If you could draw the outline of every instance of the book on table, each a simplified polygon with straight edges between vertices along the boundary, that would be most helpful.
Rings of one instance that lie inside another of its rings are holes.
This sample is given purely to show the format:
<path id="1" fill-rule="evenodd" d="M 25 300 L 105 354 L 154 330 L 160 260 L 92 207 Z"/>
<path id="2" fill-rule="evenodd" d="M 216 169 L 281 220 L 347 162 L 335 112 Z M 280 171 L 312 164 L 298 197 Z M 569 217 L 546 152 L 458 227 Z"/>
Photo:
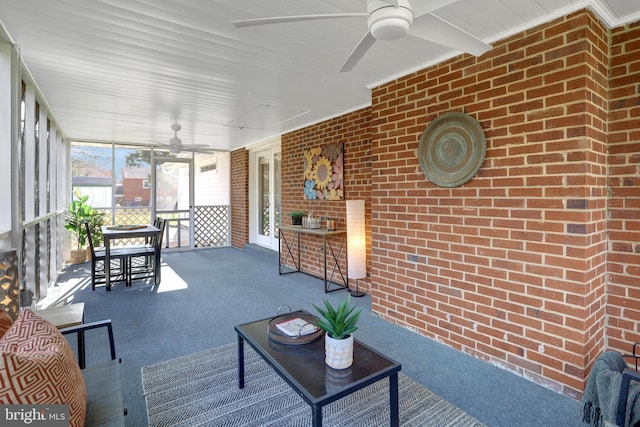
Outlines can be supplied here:
<path id="1" fill-rule="evenodd" d="M 295 317 L 282 322 L 277 323 L 276 327 L 284 333 L 288 335 L 293 337 L 306 335 L 311 334 L 317 331 L 319 329 L 311 323 L 310 323 L 299 317 Z"/>

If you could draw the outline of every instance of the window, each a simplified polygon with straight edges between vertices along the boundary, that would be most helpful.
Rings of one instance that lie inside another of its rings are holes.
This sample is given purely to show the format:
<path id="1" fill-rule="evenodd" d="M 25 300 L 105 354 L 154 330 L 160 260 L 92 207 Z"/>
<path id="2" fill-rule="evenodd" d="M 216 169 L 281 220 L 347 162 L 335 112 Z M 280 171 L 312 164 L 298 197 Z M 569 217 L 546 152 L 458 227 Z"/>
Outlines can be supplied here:
<path id="1" fill-rule="evenodd" d="M 150 187 L 150 181 L 148 179 L 144 179 L 142 183 L 142 187 L 145 189 L 149 189 Z"/>

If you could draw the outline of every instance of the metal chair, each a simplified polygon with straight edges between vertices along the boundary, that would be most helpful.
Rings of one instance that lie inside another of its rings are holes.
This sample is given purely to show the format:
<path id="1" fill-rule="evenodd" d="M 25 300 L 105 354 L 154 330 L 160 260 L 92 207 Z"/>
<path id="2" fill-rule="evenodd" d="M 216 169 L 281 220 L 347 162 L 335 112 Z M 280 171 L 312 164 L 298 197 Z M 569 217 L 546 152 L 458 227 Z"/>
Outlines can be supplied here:
<path id="1" fill-rule="evenodd" d="M 153 277 L 156 284 L 160 282 L 160 265 L 159 265 L 163 239 L 165 232 L 166 224 L 166 220 L 161 218 L 156 218 L 153 225 L 160 229 L 159 236 L 150 239 L 146 244 L 126 248 L 128 255 L 128 268 L 129 280 L 128 285 L 130 285 L 132 280 L 142 278 Z"/>
<path id="2" fill-rule="evenodd" d="M 86 222 L 85 224 L 91 255 L 91 274 L 92 290 L 95 290 L 96 285 L 101 284 L 106 284 L 104 264 L 106 257 L 106 251 L 104 247 L 94 248 L 90 225 Z M 110 282 L 123 281 L 128 284 L 129 276 L 127 271 L 129 254 L 124 249 L 118 248 L 110 248 L 110 261 L 119 263 L 118 268 L 113 268 L 113 263 L 110 269 L 111 277 Z M 101 268 L 99 263 L 102 263 Z"/>
<path id="3" fill-rule="evenodd" d="M 625 418 L 627 406 L 627 400 L 631 387 L 631 381 L 640 382 L 640 372 L 638 372 L 638 360 L 640 359 L 640 355 L 637 351 L 640 347 L 640 343 L 634 343 L 632 349 L 632 354 L 623 356 L 627 358 L 635 358 L 635 369 L 626 369 L 622 372 L 622 376 L 620 388 L 620 392 L 618 398 L 618 405 L 616 415 L 616 426 L 625 427 Z"/>

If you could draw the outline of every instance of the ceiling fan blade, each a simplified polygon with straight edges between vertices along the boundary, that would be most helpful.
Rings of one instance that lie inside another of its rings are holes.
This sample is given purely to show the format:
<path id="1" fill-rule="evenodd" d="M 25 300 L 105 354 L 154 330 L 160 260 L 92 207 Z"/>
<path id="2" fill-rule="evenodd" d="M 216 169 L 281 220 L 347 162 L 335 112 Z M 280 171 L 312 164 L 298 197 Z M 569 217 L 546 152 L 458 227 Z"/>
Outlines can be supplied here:
<path id="1" fill-rule="evenodd" d="M 216 154 L 220 151 L 213 150 L 201 149 L 194 149 L 196 148 L 188 150 L 182 150 L 185 151 L 202 154 L 209 154 L 214 155 L 212 154 Z"/>
<path id="2" fill-rule="evenodd" d="M 201 149 L 205 149 L 211 146 L 207 145 L 208 144 L 183 144 L 182 147 L 183 150 Z"/>
<path id="3" fill-rule="evenodd" d="M 459 0 L 431 0 L 427 1 L 423 0 L 411 0 L 411 3 L 414 16 L 414 20 L 422 16 L 449 5 L 457 2 Z"/>
<path id="4" fill-rule="evenodd" d="M 339 72 L 347 72 L 352 70 L 355 66 L 363 57 L 370 48 L 372 47 L 376 40 L 373 36 L 370 31 L 369 30 L 359 42 L 349 56 L 342 66 Z"/>
<path id="5" fill-rule="evenodd" d="M 191 144 L 189 145 L 184 145 L 179 149 L 183 152 L 190 152 L 208 154 L 215 154 L 221 151 L 210 146 L 203 144 Z"/>
<path id="6" fill-rule="evenodd" d="M 342 13 L 338 14 L 323 14 L 309 15 L 287 16 L 264 18 L 249 19 L 232 21 L 231 22 L 236 28 L 240 28 L 254 26 L 295 22 L 317 20 L 358 17 L 368 17 L 368 13 Z"/>
<path id="7" fill-rule="evenodd" d="M 174 154 L 178 154 L 182 151 L 184 150 L 182 144 L 178 145 L 173 145 L 169 143 L 165 142 L 152 141 L 152 147 L 159 150 L 167 150 Z"/>
<path id="8" fill-rule="evenodd" d="M 431 14 L 426 14 L 414 20 L 413 25 L 409 32 L 409 35 L 446 46 L 478 56 L 479 56 L 491 49 L 490 45 L 449 23 Z"/>

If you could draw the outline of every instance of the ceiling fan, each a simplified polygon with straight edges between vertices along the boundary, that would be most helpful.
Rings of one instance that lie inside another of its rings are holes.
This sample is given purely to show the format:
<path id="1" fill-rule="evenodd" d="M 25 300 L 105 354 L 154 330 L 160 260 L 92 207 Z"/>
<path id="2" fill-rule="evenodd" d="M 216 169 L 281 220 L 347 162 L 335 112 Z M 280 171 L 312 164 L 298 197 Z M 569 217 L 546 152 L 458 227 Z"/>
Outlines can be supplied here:
<path id="1" fill-rule="evenodd" d="M 436 10 L 453 3 L 458 0 L 410 0 L 377 0 L 367 0 L 367 13 L 349 13 L 285 16 L 231 21 L 238 28 L 261 25 L 314 20 L 361 17 L 368 17 L 368 31 L 356 46 L 342 66 L 340 72 L 350 72 L 377 40 L 395 40 L 408 35 L 436 43 L 478 56 L 491 49 L 488 44 L 431 13 Z"/>
<path id="2" fill-rule="evenodd" d="M 175 123 L 171 125 L 171 128 L 174 132 L 174 136 L 170 138 L 169 143 L 157 143 L 160 145 L 168 146 L 171 154 L 179 154 L 183 151 L 199 152 L 204 153 L 215 153 L 216 150 L 209 146 L 205 144 L 190 144 L 184 145 L 181 139 L 177 136 L 177 132 L 181 130 L 181 125 Z"/>

